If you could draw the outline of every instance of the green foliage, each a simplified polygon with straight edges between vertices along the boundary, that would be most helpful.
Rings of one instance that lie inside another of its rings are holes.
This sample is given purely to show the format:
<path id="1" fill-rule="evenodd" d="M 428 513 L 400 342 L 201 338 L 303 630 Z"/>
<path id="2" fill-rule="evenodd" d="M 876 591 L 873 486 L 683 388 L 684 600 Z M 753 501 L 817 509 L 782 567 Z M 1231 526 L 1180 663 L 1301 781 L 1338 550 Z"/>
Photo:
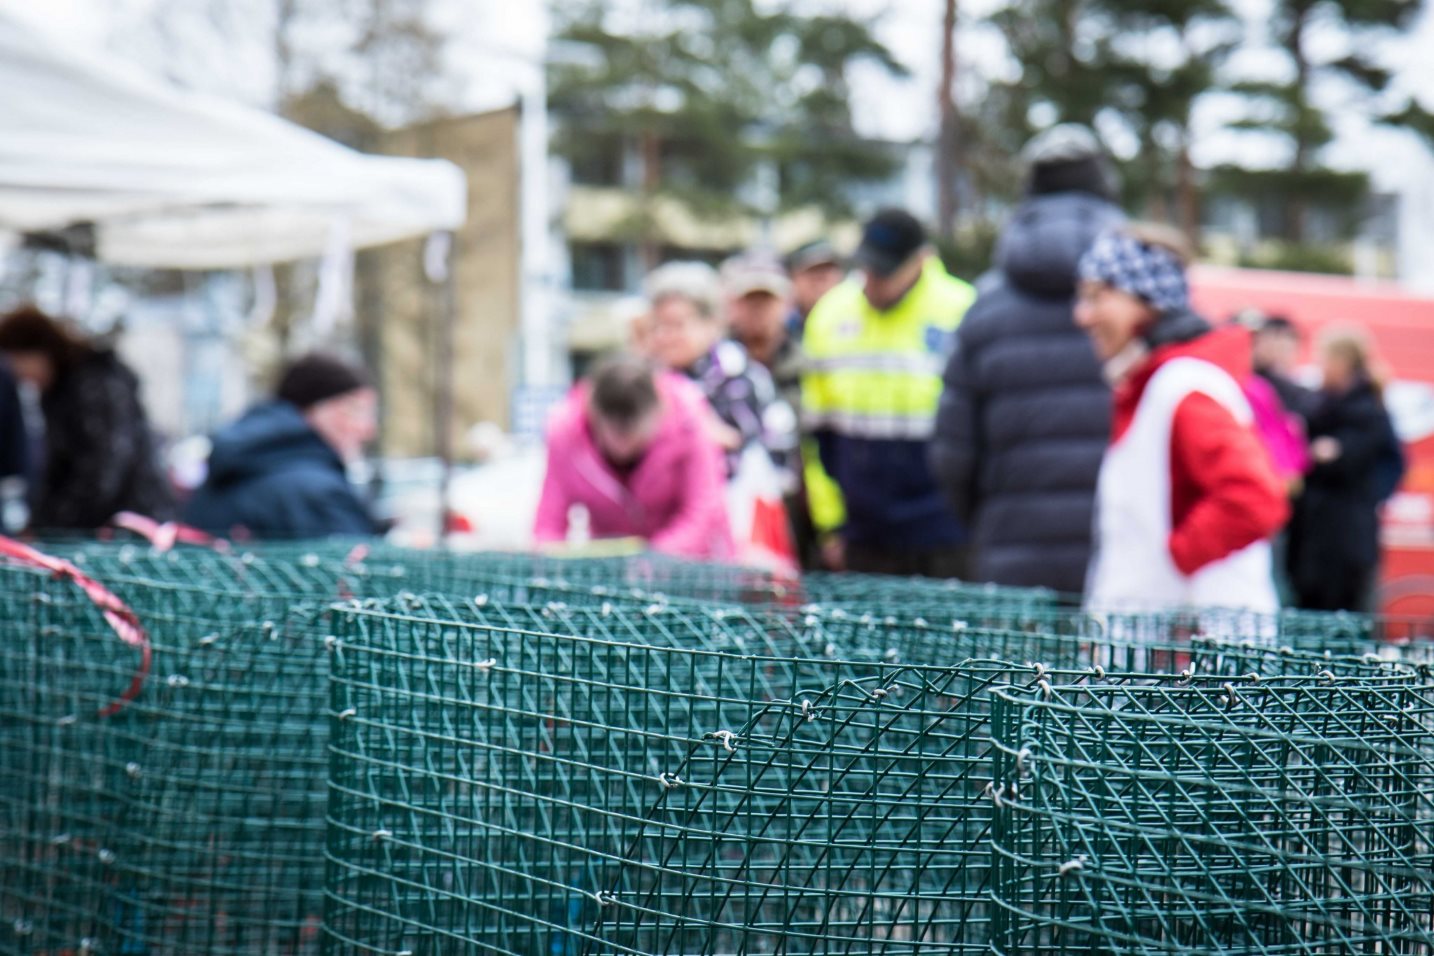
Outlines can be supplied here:
<path id="1" fill-rule="evenodd" d="M 1211 172 L 1211 190 L 1224 194 L 1238 196 L 1254 201 L 1260 200 L 1286 203 L 1298 196 L 1319 196 L 1324 207 L 1353 213 L 1361 206 L 1368 193 L 1370 177 L 1366 173 L 1317 168 L 1302 171 L 1283 169 L 1249 169 L 1225 165 Z"/>
<path id="2" fill-rule="evenodd" d="M 1241 267 L 1308 273 L 1348 275 L 1353 273 L 1353 264 L 1347 252 L 1339 247 L 1281 242 L 1272 242 L 1240 256 L 1238 263 Z"/>
<path id="3" fill-rule="evenodd" d="M 1276 134 L 1287 143 L 1291 151 L 1285 178 L 1277 183 L 1291 209 L 1287 238 L 1297 245 L 1303 242 L 1306 208 L 1347 205 L 1367 194 L 1367 179 L 1360 187 L 1359 196 L 1353 196 L 1354 178 L 1335 183 L 1322 167 L 1321 151 L 1335 138 L 1328 113 L 1314 101 L 1313 89 L 1331 79 L 1341 80 L 1373 113 L 1390 88 L 1394 73 L 1370 51 L 1406 28 L 1420 9 L 1420 0 L 1276 0 L 1271 18 L 1273 43 L 1270 53 L 1285 58 L 1293 78 L 1287 83 L 1238 82 L 1230 88 L 1247 97 L 1247 115 L 1231 124 L 1232 129 Z M 1349 52 L 1333 58 L 1320 58 L 1310 35 L 1315 28 L 1340 30 L 1346 36 Z M 1410 99 L 1404 109 L 1376 112 L 1379 122 L 1420 130 L 1423 111 Z M 1333 182 L 1337 187 L 1334 195 L 1324 192 Z"/>
<path id="4" fill-rule="evenodd" d="M 938 253 L 947 269 L 951 274 L 969 282 L 974 282 L 994 264 L 994 254 L 1000 231 L 996 224 L 986 221 L 976 221 L 966 228 L 959 229 L 953 237 L 938 237 L 935 242 Z"/>
<path id="5" fill-rule="evenodd" d="M 765 204 L 742 194 L 764 166 L 778 171 L 782 208 L 816 204 L 835 214 L 847 212 L 845 196 L 851 183 L 888 177 L 900 158 L 881 144 L 862 140 L 852 131 L 850 71 L 858 63 L 872 63 L 895 75 L 906 72 L 863 20 L 839 16 L 804 17 L 747 0 L 666 0 L 640 24 L 623 18 L 624 3 L 608 0 L 573 8 L 555 4 L 558 21 L 556 55 L 550 70 L 550 105 L 562 124 L 553 149 L 577 163 L 595 146 L 594 132 L 619 133 L 644 159 L 643 185 L 652 193 L 678 197 L 704 218 L 720 218 Z"/>

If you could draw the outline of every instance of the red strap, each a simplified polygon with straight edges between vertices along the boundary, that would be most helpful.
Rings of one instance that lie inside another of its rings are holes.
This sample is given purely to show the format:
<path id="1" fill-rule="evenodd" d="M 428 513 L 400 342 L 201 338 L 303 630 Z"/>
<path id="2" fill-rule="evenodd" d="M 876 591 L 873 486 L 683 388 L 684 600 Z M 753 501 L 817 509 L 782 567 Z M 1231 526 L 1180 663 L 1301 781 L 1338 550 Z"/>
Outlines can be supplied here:
<path id="1" fill-rule="evenodd" d="M 129 685 L 119 697 L 98 711 L 100 717 L 112 716 L 137 697 L 150 671 L 152 654 L 150 641 L 136 614 L 112 592 L 67 560 L 46 555 L 20 542 L 0 535 L 0 555 L 23 564 L 48 570 L 58 578 L 72 580 L 103 613 L 106 620 L 120 639 L 126 644 L 139 649 L 140 661 Z"/>
<path id="2" fill-rule="evenodd" d="M 122 511 L 110 518 L 110 524 L 117 528 L 130 531 L 146 539 L 161 553 L 168 552 L 177 543 L 208 547 L 223 554 L 230 550 L 229 542 L 215 537 L 195 528 L 173 522 L 160 523 L 146 516 L 134 512 Z"/>

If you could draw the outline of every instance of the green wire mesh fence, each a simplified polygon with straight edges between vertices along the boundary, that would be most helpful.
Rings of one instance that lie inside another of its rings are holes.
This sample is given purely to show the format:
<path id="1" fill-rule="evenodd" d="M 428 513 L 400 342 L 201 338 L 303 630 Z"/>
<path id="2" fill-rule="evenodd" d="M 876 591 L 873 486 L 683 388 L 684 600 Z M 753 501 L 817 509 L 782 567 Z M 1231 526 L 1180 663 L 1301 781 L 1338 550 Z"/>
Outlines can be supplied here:
<path id="1" fill-rule="evenodd" d="M 1220 688 L 1059 687 L 1048 693 L 996 692 L 994 721 L 996 792 L 1002 796 L 991 839 L 997 860 L 995 950 L 1007 953 L 1105 952 L 1434 953 L 1434 696 L 1428 683 L 1347 681 L 1327 677 L 1289 683 L 1243 682 Z"/>
<path id="2" fill-rule="evenodd" d="M 1429 676 L 1408 648 L 1393 663 L 1373 654 L 1375 630 L 1361 618 L 1168 614 L 1106 618 L 1059 608 L 1046 593 L 875 578 L 816 578 L 798 584 L 769 574 L 656 559 L 563 559 L 517 555 L 449 555 L 335 545 L 264 547 L 227 554 L 69 541 L 55 547 L 134 608 L 152 643 L 148 676 L 133 699 L 102 717 L 137 674 L 137 658 L 71 581 L 0 566 L 0 954 L 119 953 L 510 952 L 955 952 L 983 948 L 1001 911 L 992 908 L 990 689 L 1082 683 L 1209 688 L 1253 674 L 1284 681 L 1328 672 L 1341 682 L 1421 684 Z"/>
<path id="3" fill-rule="evenodd" d="M 642 612 L 654 631 L 634 635 L 631 623 L 604 633 L 624 612 L 536 617 L 541 630 L 517 628 L 508 614 L 417 597 L 346 611 L 338 622 L 333 668 L 329 899 L 325 922 L 328 951 L 409 954 L 469 951 L 584 953 L 927 953 L 986 952 L 992 936 L 990 829 L 993 814 L 989 690 L 1010 683 L 1044 690 L 1058 680 L 1196 688 L 1220 692 L 1231 682 L 1212 658 L 1201 673 L 1116 675 L 1095 664 L 1076 671 L 987 660 L 939 668 L 873 659 L 766 657 L 676 642 L 655 623 L 665 611 Z M 1223 650 L 1224 671 L 1257 673 L 1261 663 L 1310 675 L 1286 680 L 1420 686 L 1428 677 L 1417 668 L 1236 647 Z"/>

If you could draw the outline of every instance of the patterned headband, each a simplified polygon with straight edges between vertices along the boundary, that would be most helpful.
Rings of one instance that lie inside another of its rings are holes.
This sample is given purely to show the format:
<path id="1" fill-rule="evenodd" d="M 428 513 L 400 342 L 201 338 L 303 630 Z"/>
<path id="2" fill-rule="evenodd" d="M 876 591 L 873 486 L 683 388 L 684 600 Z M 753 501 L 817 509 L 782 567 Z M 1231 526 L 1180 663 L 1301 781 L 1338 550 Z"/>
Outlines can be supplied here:
<path id="1" fill-rule="evenodd" d="M 1099 281 L 1145 300 L 1158 312 L 1162 313 L 1188 307 L 1188 287 L 1184 268 L 1176 257 L 1165 249 L 1147 244 L 1123 232 L 1114 231 L 1103 233 L 1082 257 L 1078 266 L 1078 275 L 1081 280 Z"/>

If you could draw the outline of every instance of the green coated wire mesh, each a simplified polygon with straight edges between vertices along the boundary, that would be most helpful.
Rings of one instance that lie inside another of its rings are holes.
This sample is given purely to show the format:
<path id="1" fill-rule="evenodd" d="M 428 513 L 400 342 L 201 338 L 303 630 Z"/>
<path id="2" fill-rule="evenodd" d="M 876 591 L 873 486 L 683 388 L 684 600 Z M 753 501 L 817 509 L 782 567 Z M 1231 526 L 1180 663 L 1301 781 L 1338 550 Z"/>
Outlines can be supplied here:
<path id="1" fill-rule="evenodd" d="M 336 544 L 253 548 L 231 554 L 69 541 L 55 547 L 135 608 L 153 643 L 152 669 L 139 695 L 110 717 L 98 716 L 135 674 L 136 659 L 70 582 L 0 566 L 0 933 L 0 953 L 307 954 L 318 952 L 736 952 L 969 952 L 986 946 L 995 919 L 990 844 L 990 688 L 1080 683 L 1208 688 L 1251 674 L 1373 683 L 1428 681 L 1410 648 L 1390 663 L 1369 652 L 1375 632 L 1364 619 L 1169 615 L 1095 617 L 1059 607 L 1044 593 L 875 578 L 814 578 L 799 584 L 770 574 L 644 557 L 624 560 L 424 553 Z"/>
<path id="2" fill-rule="evenodd" d="M 0 730 L 6 786 L 0 799 L 5 879 L 0 887 L 0 952 L 209 953 L 300 952 L 315 945 L 320 911 L 322 827 L 327 759 L 322 701 L 327 678 L 317 619 L 274 597 L 112 578 L 113 589 L 139 611 L 153 647 L 152 668 L 139 696 L 108 717 L 98 713 L 133 677 L 135 652 L 117 642 L 92 604 L 64 585 L 23 571 L 0 571 L 7 592 L 24 583 L 35 589 L 29 619 L 7 619 L 0 660 Z"/>
<path id="3" fill-rule="evenodd" d="M 334 659 L 327 941 L 330 952 L 695 953 L 762 952 L 879 953 L 986 952 L 991 937 L 990 784 L 992 772 L 987 692 L 1010 681 L 1035 688 L 1072 680 L 1214 688 L 1263 663 L 1339 680 L 1411 684 L 1426 680 L 1416 668 L 1235 647 L 1211 650 L 1200 673 L 1116 675 L 1093 665 L 1076 671 L 988 660 L 926 667 L 875 659 L 775 657 L 731 652 L 730 634 L 699 648 L 661 623 L 665 610 L 537 612 L 533 630 L 505 609 L 414 597 L 347 610 L 338 621 Z"/>
<path id="4" fill-rule="evenodd" d="M 1428 682 L 1348 681 L 1327 676 L 1288 682 L 1239 682 L 1220 687 L 1057 687 L 1051 692 L 997 691 L 993 721 L 997 793 L 1002 795 L 991 841 L 996 859 L 994 949 L 1006 953 L 1107 952 L 1434 953 L 1434 695 Z"/>

